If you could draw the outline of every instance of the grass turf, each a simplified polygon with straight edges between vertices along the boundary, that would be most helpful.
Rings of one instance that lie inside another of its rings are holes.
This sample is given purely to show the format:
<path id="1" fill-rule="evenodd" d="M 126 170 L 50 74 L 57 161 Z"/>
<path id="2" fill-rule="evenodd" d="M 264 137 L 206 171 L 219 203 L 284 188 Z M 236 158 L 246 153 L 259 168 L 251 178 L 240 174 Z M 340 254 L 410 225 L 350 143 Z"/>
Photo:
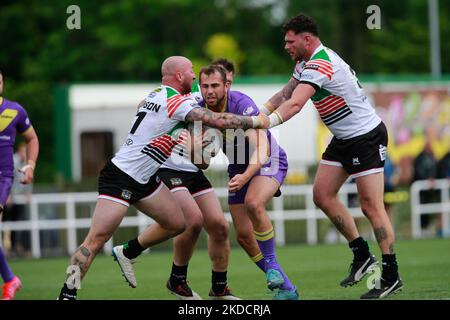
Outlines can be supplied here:
<path id="1" fill-rule="evenodd" d="M 305 245 L 290 245 L 277 249 L 277 256 L 281 265 L 292 281 L 298 288 L 301 299 L 313 300 L 332 299 L 359 299 L 360 295 L 367 291 L 366 283 L 367 277 L 354 287 L 342 288 L 338 284 L 347 274 L 348 267 L 352 256 L 346 244 L 309 246 Z M 135 267 L 138 287 L 134 289 L 128 286 L 122 277 L 119 267 L 111 256 L 98 255 L 82 283 L 82 289 L 78 291 L 78 299 L 88 300 L 117 299 L 134 299 L 171 300 L 176 298 L 164 289 L 172 263 L 172 253 L 168 251 L 153 251 L 138 258 Z M 400 241 L 395 245 L 398 253 L 399 270 L 404 283 L 403 292 L 388 299 L 450 299 L 450 239 L 434 239 L 432 240 Z M 69 260 L 67 257 L 32 260 L 10 260 L 11 269 L 22 279 L 23 287 L 16 295 L 16 300 L 27 299 L 56 299 L 64 280 Z M 232 248 L 229 262 L 228 281 L 235 295 L 243 299 L 262 300 L 271 299 L 273 294 L 266 288 L 264 274 L 254 265 L 241 248 Z M 192 288 L 206 300 L 210 288 L 211 274 L 211 265 L 206 250 L 197 250 L 189 265 L 188 280 Z M 376 243 L 370 243 L 373 252 L 381 259 Z"/>

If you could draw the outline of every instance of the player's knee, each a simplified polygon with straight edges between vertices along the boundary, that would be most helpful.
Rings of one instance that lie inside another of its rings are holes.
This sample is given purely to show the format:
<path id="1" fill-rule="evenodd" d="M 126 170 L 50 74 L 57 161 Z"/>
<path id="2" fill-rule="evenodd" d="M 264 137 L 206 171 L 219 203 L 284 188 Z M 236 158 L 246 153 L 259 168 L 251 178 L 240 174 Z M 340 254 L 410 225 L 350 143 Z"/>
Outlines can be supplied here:
<path id="1" fill-rule="evenodd" d="M 200 233 L 202 229 L 202 225 L 196 224 L 192 225 L 191 223 L 190 225 L 188 225 L 186 229 L 191 233 L 196 235 L 200 234 Z"/>
<path id="2" fill-rule="evenodd" d="M 314 189 L 313 192 L 313 201 L 316 206 L 320 208 L 322 208 L 326 206 L 330 199 L 330 197 L 326 194 L 324 192 L 320 192 L 319 190 Z"/>
<path id="3" fill-rule="evenodd" d="M 229 229 L 229 225 L 227 221 L 226 220 L 217 223 L 213 226 L 212 231 L 210 234 L 210 237 L 214 238 L 215 241 L 226 241 L 228 237 Z"/>
<path id="4" fill-rule="evenodd" d="M 173 226 L 172 230 L 173 230 L 175 235 L 177 235 L 183 233 L 186 229 L 186 224 L 183 222 L 181 222 Z"/>
<path id="5" fill-rule="evenodd" d="M 179 219 L 172 219 L 169 224 L 164 228 L 171 231 L 175 234 L 176 235 L 177 235 L 184 232 L 187 228 L 187 224 L 185 220 L 186 219 L 181 218 Z"/>
<path id="6" fill-rule="evenodd" d="M 371 200 L 362 200 L 361 198 L 361 209 L 364 215 L 368 218 L 376 217 L 384 212 L 384 207 L 383 203 L 379 204 L 378 204 Z"/>
<path id="7" fill-rule="evenodd" d="M 200 215 L 193 217 L 186 221 L 186 230 L 190 230 L 188 231 L 195 234 L 199 234 L 201 232 L 203 224 L 203 217 Z"/>
<path id="8" fill-rule="evenodd" d="M 161 228 L 162 228 L 173 235 L 177 235 L 180 233 L 184 232 L 186 229 L 186 222 L 182 214 L 178 215 L 173 215 L 170 219 L 166 219 L 157 221 Z"/>
<path id="9" fill-rule="evenodd" d="M 250 197 L 245 199 L 245 204 L 246 208 L 250 213 L 255 214 L 260 214 L 265 212 L 265 207 L 264 203 L 260 200 L 256 198 L 255 198 Z"/>

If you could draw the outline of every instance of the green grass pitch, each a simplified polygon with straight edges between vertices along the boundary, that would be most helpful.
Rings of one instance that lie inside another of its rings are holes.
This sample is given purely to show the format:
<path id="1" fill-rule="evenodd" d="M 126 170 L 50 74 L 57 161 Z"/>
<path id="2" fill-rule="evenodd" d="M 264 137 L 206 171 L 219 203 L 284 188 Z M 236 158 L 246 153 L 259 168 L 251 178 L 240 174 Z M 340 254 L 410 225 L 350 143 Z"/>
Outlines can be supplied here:
<path id="1" fill-rule="evenodd" d="M 367 277 L 354 287 L 341 288 L 338 283 L 346 275 L 352 255 L 346 244 L 309 246 L 305 245 L 290 245 L 277 249 L 277 256 L 283 268 L 293 282 L 298 288 L 301 299 L 312 300 L 335 299 L 359 299 L 360 295 L 367 291 L 366 283 Z M 176 299 L 164 288 L 171 268 L 172 256 L 170 251 L 155 250 L 138 258 L 135 267 L 138 287 L 134 289 L 128 286 L 122 277 L 118 266 L 111 256 L 100 255 L 96 258 L 82 284 L 82 288 L 78 292 L 78 300 L 131 299 L 171 300 Z M 404 291 L 388 299 L 450 299 L 450 239 L 437 239 L 435 240 L 399 241 L 396 245 L 399 267 L 404 284 Z M 31 299 L 46 299 L 55 300 L 63 283 L 69 258 L 48 258 L 37 260 L 14 260 L 10 262 L 11 269 L 22 279 L 23 287 L 16 295 L 16 300 Z M 254 265 L 241 248 L 236 247 L 231 250 L 228 275 L 229 286 L 237 296 L 243 299 L 262 300 L 271 299 L 273 294 L 266 288 L 264 274 Z M 210 262 L 206 250 L 200 249 L 195 252 L 189 266 L 188 280 L 193 289 L 207 300 L 210 286 L 211 272 Z M 381 260 L 379 251 L 375 243 L 369 243 L 373 253 Z"/>

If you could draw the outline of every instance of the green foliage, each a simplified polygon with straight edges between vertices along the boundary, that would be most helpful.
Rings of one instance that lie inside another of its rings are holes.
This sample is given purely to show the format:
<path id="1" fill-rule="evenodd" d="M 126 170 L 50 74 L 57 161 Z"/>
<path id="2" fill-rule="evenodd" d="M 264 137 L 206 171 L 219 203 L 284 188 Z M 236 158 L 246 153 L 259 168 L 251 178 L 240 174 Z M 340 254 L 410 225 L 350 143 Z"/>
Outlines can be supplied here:
<path id="1" fill-rule="evenodd" d="M 230 60 L 234 62 L 237 68 L 239 67 L 240 63 L 244 60 L 245 56 L 240 50 L 239 45 L 231 35 L 223 33 L 217 33 L 209 37 L 204 47 L 204 51 L 210 60 L 215 60 L 222 57 L 226 57 Z"/>

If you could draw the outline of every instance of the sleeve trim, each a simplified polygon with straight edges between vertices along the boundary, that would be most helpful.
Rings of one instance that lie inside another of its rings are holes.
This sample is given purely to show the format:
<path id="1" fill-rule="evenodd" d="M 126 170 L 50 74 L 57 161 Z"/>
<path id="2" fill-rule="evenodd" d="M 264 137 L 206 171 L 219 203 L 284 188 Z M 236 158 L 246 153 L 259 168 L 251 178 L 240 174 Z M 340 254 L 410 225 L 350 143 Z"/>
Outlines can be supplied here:
<path id="1" fill-rule="evenodd" d="M 312 86 L 315 90 L 316 92 L 321 89 L 320 86 L 315 83 L 307 81 L 301 80 L 300 83 L 308 84 L 308 85 Z"/>

